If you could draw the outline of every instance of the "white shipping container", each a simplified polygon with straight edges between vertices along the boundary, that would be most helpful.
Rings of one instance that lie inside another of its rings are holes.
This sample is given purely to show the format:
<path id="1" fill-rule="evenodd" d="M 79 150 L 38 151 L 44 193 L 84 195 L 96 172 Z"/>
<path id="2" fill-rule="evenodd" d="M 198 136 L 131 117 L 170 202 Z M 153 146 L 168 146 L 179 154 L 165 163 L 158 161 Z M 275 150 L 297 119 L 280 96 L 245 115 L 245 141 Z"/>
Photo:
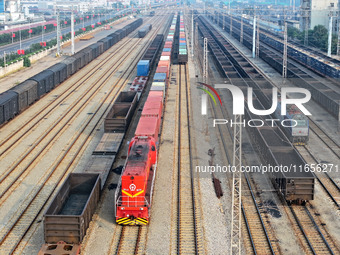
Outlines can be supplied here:
<path id="1" fill-rule="evenodd" d="M 166 61 L 170 61 L 170 56 L 161 56 L 160 61 L 164 61 L 162 60 Z"/>

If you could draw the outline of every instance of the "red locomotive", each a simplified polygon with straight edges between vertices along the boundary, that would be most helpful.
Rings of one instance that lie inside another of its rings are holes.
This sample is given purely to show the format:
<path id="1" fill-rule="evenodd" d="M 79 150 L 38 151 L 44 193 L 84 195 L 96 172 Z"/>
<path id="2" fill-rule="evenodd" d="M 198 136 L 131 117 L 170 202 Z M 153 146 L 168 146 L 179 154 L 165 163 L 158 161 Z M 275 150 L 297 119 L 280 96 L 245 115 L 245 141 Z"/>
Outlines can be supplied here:
<path id="1" fill-rule="evenodd" d="M 156 146 L 160 127 L 163 107 L 163 93 L 150 94 L 144 106 L 142 114 L 135 132 L 135 136 L 129 144 L 128 155 L 116 193 L 116 223 L 124 225 L 146 225 L 149 221 L 149 209 L 151 205 L 153 186 L 157 162 L 157 150 Z"/>

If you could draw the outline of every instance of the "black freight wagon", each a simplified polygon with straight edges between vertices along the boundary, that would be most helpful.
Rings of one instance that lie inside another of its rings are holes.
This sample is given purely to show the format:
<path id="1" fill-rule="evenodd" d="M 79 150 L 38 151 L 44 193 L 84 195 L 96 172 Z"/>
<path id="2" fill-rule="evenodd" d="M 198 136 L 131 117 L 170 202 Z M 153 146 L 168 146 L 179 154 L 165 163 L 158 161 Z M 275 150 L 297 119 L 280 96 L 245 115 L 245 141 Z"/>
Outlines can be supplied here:
<path id="1" fill-rule="evenodd" d="M 14 118 L 15 115 L 19 113 L 18 104 L 18 95 L 16 92 L 12 91 L 6 91 L 1 94 L 0 95 L 0 125 L 4 123 L 13 118 Z"/>
<path id="2" fill-rule="evenodd" d="M 28 80 L 32 80 L 37 82 L 38 84 L 38 96 L 39 98 L 50 91 L 54 88 L 54 72 L 53 72 L 50 70 L 45 70 L 41 72 L 28 79 Z"/>
<path id="3" fill-rule="evenodd" d="M 32 80 L 27 80 L 23 82 L 10 89 L 10 90 L 15 92 L 18 93 L 18 112 L 22 111 L 37 100 L 39 99 L 38 94 L 38 84 L 36 81 Z"/>

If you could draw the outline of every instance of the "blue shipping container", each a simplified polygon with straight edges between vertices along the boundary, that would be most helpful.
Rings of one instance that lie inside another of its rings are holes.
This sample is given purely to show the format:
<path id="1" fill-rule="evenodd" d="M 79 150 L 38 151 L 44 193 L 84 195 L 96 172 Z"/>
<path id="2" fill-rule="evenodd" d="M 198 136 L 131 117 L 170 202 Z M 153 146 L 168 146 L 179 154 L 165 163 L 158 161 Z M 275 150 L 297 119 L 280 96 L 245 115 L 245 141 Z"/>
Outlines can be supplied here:
<path id="1" fill-rule="evenodd" d="M 162 82 L 166 81 L 166 73 L 155 73 L 153 81 L 156 82 Z"/>
<path id="2" fill-rule="evenodd" d="M 186 46 L 186 43 L 180 43 L 180 46 Z"/>
<path id="3" fill-rule="evenodd" d="M 170 52 L 171 50 L 171 48 L 165 48 L 164 47 L 163 52 Z"/>
<path id="4" fill-rule="evenodd" d="M 148 76 L 149 70 L 149 60 L 140 60 L 137 65 L 137 76 Z"/>

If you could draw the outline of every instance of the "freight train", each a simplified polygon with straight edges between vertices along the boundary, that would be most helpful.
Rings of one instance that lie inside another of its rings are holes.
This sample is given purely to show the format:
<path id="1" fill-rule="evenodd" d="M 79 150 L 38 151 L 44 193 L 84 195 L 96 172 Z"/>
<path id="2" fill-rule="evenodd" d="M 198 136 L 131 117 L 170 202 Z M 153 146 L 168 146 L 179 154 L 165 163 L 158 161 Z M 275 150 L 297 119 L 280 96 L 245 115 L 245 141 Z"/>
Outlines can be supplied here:
<path id="1" fill-rule="evenodd" d="M 140 89 L 120 92 L 104 119 L 104 134 L 92 154 L 88 163 L 85 167 L 84 173 L 71 173 L 61 187 L 44 215 L 44 228 L 45 242 L 39 254 L 54 254 L 58 250 L 66 250 L 71 254 L 79 254 L 80 250 L 80 246 L 100 198 L 100 192 L 103 188 L 116 156 L 119 150 L 136 109 L 140 94 L 138 92 L 142 93 L 145 86 Z M 148 61 L 152 67 L 154 65 L 162 43 L 164 38 L 163 34 L 158 34 L 148 48 L 141 60 Z M 142 139 L 131 142 L 129 148 L 129 152 L 138 154 L 140 146 L 143 144 Z M 149 93 L 150 101 L 163 102 L 163 93 L 155 91 Z M 150 147 L 150 153 L 153 157 L 152 165 L 154 163 L 157 155 L 155 149 L 157 145 L 149 139 L 150 143 L 146 142 L 144 145 Z M 141 76 L 134 79 L 134 81 L 147 84 L 148 77 Z M 144 111 L 142 115 L 148 117 L 152 114 L 152 110 Z M 158 119 L 161 119 L 161 111 L 158 112 Z M 119 168 L 114 170 L 115 173 L 120 173 Z M 138 156 L 134 159 L 140 159 Z"/>
<path id="2" fill-rule="evenodd" d="M 247 126 L 254 145 L 259 153 L 265 165 L 277 169 L 268 174 L 278 193 L 287 201 L 299 203 L 314 199 L 314 193 L 315 177 L 307 168 L 308 166 L 292 145 L 286 136 L 280 128 L 276 126 L 273 127 L 266 124 L 262 126 L 251 127 Z M 221 34 L 202 17 L 198 17 L 198 29 L 203 38 L 208 38 L 208 44 L 209 52 L 211 52 L 221 73 L 225 78 L 230 80 L 230 83 L 240 87 L 242 89 L 246 89 L 251 85 L 255 94 L 253 103 L 254 109 L 269 109 L 271 106 L 271 93 L 273 85 L 254 68 L 242 55 L 238 53 Z M 262 118 L 263 116 L 253 115 L 246 106 L 245 117 L 249 120 Z M 263 117 L 263 123 L 267 123 L 265 119 Z"/>
<path id="3" fill-rule="evenodd" d="M 116 190 L 115 199 L 115 216 L 117 224 L 126 225 L 146 225 L 149 223 L 154 181 L 156 173 L 157 165 L 158 138 L 162 122 L 163 108 L 164 100 L 169 79 L 171 62 L 170 58 L 172 54 L 174 42 L 174 36 L 176 32 L 176 26 L 178 22 L 178 15 L 174 15 L 170 30 L 164 46 L 162 55 L 157 67 L 154 77 L 148 77 L 153 80 L 148 97 L 144 105 L 142 113 L 136 129 L 134 138 L 130 141 L 125 164 Z"/>
<path id="4" fill-rule="evenodd" d="M 12 119 L 23 111 L 50 91 L 52 90 L 68 78 L 100 55 L 128 35 L 143 23 L 143 19 L 139 18 L 122 28 L 93 44 L 83 49 L 72 56 L 68 57 L 64 60 L 44 70 L 12 88 L 0 94 L 0 125 Z"/>
<path id="5" fill-rule="evenodd" d="M 285 127 L 283 127 L 283 130 L 286 134 L 290 142 L 294 144 L 295 145 L 305 145 L 308 143 L 309 137 L 309 121 L 307 117 L 301 112 L 301 110 L 294 105 L 287 105 L 286 110 L 286 115 L 281 115 L 281 103 L 279 102 L 276 109 L 274 113 L 275 117 L 279 119 L 281 121 L 279 122 L 285 121 Z"/>
<path id="6" fill-rule="evenodd" d="M 287 76 L 295 86 L 307 89 L 311 92 L 312 98 L 326 110 L 332 114 L 337 120 L 340 120 L 340 94 L 326 86 L 323 82 L 315 78 L 292 63 L 288 60 L 287 72 Z M 283 68 L 282 54 L 276 52 L 276 50 L 271 49 L 271 47 L 282 50 L 282 43 L 274 40 L 274 39 L 260 32 L 260 41 L 266 44 L 265 47 L 261 42 L 259 50 L 259 56 L 279 73 L 282 73 Z M 304 53 L 288 47 L 288 54 L 296 55 L 300 62 L 305 63 L 320 71 L 324 70 L 326 75 L 333 77 L 337 77 L 326 73 L 334 71 L 326 71 L 327 69 L 322 62 L 310 57 Z M 243 28 L 244 33 L 242 35 L 243 44 L 249 49 L 252 50 L 252 28 L 245 26 Z M 241 34 L 241 22 L 233 19 L 232 26 L 232 36 L 239 40 L 241 39 L 240 32 Z M 218 23 L 220 27 L 224 27 L 224 30 L 230 31 L 230 19 L 228 18 L 224 20 L 220 16 Z M 215 19 L 216 15 L 208 15 L 211 19 Z M 337 74 L 338 76 L 340 72 L 336 69 Z M 330 67 L 332 66 L 326 65 Z"/>
<path id="7" fill-rule="evenodd" d="M 188 55 L 186 37 L 185 32 L 185 28 L 183 16 L 181 16 L 180 21 L 180 28 L 179 45 L 178 62 L 181 63 L 187 63 L 188 61 Z"/>

